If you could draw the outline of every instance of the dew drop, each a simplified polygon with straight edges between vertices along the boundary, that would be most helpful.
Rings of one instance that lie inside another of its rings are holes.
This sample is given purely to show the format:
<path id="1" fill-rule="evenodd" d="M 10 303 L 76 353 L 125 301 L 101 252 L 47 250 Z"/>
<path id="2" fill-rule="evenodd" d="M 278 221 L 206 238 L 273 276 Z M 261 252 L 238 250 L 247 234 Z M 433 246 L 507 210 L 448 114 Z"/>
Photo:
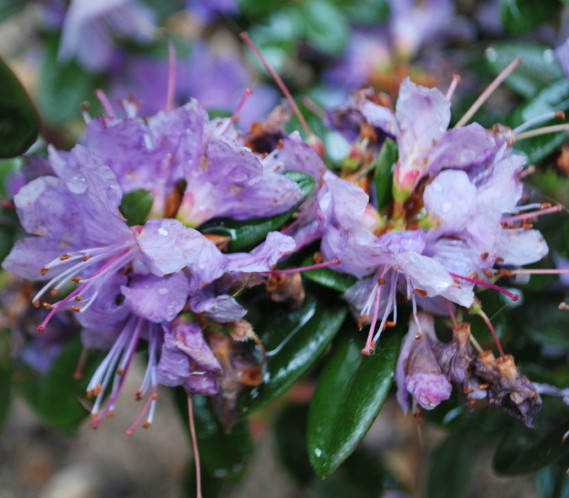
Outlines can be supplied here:
<path id="1" fill-rule="evenodd" d="M 318 448 L 316 448 L 315 447 L 314 452 L 317 457 L 320 457 L 322 454 L 322 450 Z"/>
<path id="2" fill-rule="evenodd" d="M 83 175 L 79 173 L 75 173 L 67 179 L 66 184 L 70 191 L 74 194 L 81 194 L 87 191 L 87 183 L 86 179 Z"/>
<path id="3" fill-rule="evenodd" d="M 163 227 L 161 227 L 158 229 L 158 233 L 164 237 L 168 235 L 168 230 Z"/>

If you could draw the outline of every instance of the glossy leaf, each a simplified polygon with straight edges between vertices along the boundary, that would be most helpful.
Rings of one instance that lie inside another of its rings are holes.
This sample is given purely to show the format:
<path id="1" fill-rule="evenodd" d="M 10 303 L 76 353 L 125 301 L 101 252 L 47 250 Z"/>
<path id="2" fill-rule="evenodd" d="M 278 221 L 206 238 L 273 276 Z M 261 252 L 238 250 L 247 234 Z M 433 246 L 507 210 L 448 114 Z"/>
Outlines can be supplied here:
<path id="1" fill-rule="evenodd" d="M 387 139 L 383 145 L 377 158 L 375 167 L 374 178 L 376 201 L 376 205 L 378 209 L 384 208 L 391 199 L 391 194 L 393 182 L 393 167 L 397 160 L 398 156 L 397 142 Z"/>
<path id="2" fill-rule="evenodd" d="M 199 446 L 201 461 L 204 470 L 217 479 L 231 479 L 243 471 L 253 450 L 249 429 L 247 422 L 242 421 L 234 425 L 230 434 L 225 433 L 223 425 L 213 410 L 211 398 L 195 395 L 193 399 L 194 414 Z M 183 414 L 187 414 L 185 392 L 180 388 L 181 410 Z"/>
<path id="3" fill-rule="evenodd" d="M 512 323 L 518 334 L 524 334 L 528 336 L 533 340 L 541 344 L 566 348 L 569 348 L 569 336 L 567 332 L 569 324 L 569 317 L 566 311 L 559 309 L 559 302 L 561 297 L 553 299 L 550 297 L 538 294 L 528 295 L 526 304 L 511 314 Z"/>
<path id="4" fill-rule="evenodd" d="M 378 346 L 375 355 L 365 356 L 360 353 L 365 339 L 362 334 L 355 334 L 353 330 L 348 330 L 341 340 L 329 359 L 322 373 L 311 404 L 308 425 L 308 448 L 310 460 L 315 471 L 322 477 L 328 476 L 351 454 L 367 432 L 381 409 L 393 382 L 394 372 L 402 334 L 395 330 L 387 331 Z"/>
<path id="5" fill-rule="evenodd" d="M 555 19 L 560 8 L 558 0 L 542 0 L 538 2 L 534 0 L 500 0 L 502 23 L 505 29 L 512 33 L 522 33 L 538 27 L 545 22 L 551 19 Z"/>
<path id="6" fill-rule="evenodd" d="M 355 283 L 357 279 L 353 276 L 349 274 L 336 272 L 329 268 L 319 268 L 312 270 L 305 271 L 301 274 L 306 278 L 323 286 L 340 292 L 344 292 Z M 314 260 L 310 257 L 303 261 L 302 266 L 308 266 L 314 264 Z"/>
<path id="7" fill-rule="evenodd" d="M 556 60 L 551 47 L 529 42 L 510 41 L 497 43 L 487 49 L 485 55 L 490 67 L 495 74 L 499 73 L 518 55 L 522 57 L 522 62 L 510 76 L 505 80 L 505 84 L 521 95 L 529 99 L 533 98 L 540 90 L 560 80 L 563 76 L 562 70 Z"/>
<path id="8" fill-rule="evenodd" d="M 330 2 L 323 0 L 313 0 L 303 3 L 303 8 L 300 10 L 298 22 L 304 29 L 305 35 L 308 41 L 317 48 L 327 53 L 337 53 L 341 52 L 347 42 L 349 32 L 346 18 L 338 8 Z"/>
<path id="9" fill-rule="evenodd" d="M 537 117 L 550 112 L 562 111 L 566 112 L 569 111 L 569 83 L 565 78 L 555 82 L 542 90 L 524 105 L 516 110 L 508 123 L 514 127 L 522 124 L 533 118 Z M 567 135 L 565 132 L 556 132 L 518 141 L 515 143 L 515 149 L 525 153 L 528 157 L 528 163 L 534 163 L 539 161 L 555 150 L 559 146 L 563 143 Z M 566 122 L 566 119 L 556 119 L 547 123 L 543 123 L 539 126 L 544 126 Z"/>
<path id="10" fill-rule="evenodd" d="M 7 65 L 0 59 L 0 100 L 0 158 L 14 157 L 23 153 L 32 145 L 37 138 L 39 131 L 39 120 L 31 101 L 17 78 Z"/>
<path id="11" fill-rule="evenodd" d="M 303 404 L 289 404 L 279 413 L 274 426 L 275 447 L 278 458 L 288 472 L 294 477 L 297 482 L 306 485 L 315 477 L 309 461 L 305 443 L 306 439 L 306 426 L 308 414 L 308 407 Z"/>
<path id="12" fill-rule="evenodd" d="M 535 428 L 528 428 L 519 423 L 512 424 L 510 428 L 504 434 L 494 456 L 493 463 L 494 469 L 500 474 L 520 474 L 534 472 L 544 467 L 569 458 L 569 441 L 562 438 L 569 429 L 569 407 L 565 406 L 561 401 L 556 399 L 546 398 L 544 402 L 544 407 L 535 420 Z"/>
<path id="13" fill-rule="evenodd" d="M 427 496 L 430 498 L 459 498 L 461 497 L 467 483 L 472 459 L 472 441 L 469 441 L 462 432 L 455 432 L 450 435 L 436 450 L 432 458 L 427 487 Z"/>
<path id="14" fill-rule="evenodd" d="M 200 230 L 204 233 L 213 233 L 230 237 L 228 248 L 230 252 L 248 250 L 264 240 L 267 234 L 282 227 L 290 217 L 295 209 L 289 211 L 273 217 L 241 222 L 230 220 L 214 220 L 204 225 Z M 285 171 L 283 174 L 296 182 L 299 186 L 305 199 L 311 193 L 315 185 L 315 180 L 309 175 L 295 171 Z"/>
<path id="15" fill-rule="evenodd" d="M 49 371 L 44 377 L 40 377 L 36 371 L 27 367 L 19 366 L 17 372 L 14 376 L 15 384 L 39 417 L 45 422 L 59 429 L 68 434 L 74 434 L 77 430 L 80 423 L 89 415 L 85 393 L 86 387 L 99 362 L 99 355 L 90 353 L 83 369 L 82 378 L 78 380 L 73 377 L 80 357 L 82 347 L 78 338 L 66 345 L 54 361 Z"/>
<path id="16" fill-rule="evenodd" d="M 62 64 L 57 61 L 57 55 L 59 44 L 58 38 L 52 36 L 44 42 L 45 54 L 39 82 L 37 101 L 42 116 L 55 125 L 61 126 L 67 124 L 73 118 L 80 116 L 82 103 L 86 101 L 93 101 L 94 91 L 100 83 L 97 77 L 85 72 L 77 62 L 73 61 Z"/>
<path id="17" fill-rule="evenodd" d="M 340 328 L 347 314 L 346 306 L 341 306 L 335 300 L 325 301 L 308 294 L 301 308 L 292 311 L 286 306 L 282 306 L 267 314 L 259 324 L 255 324 L 255 330 L 265 345 L 268 359 L 263 383 L 249 391 L 247 395 L 242 397 L 241 403 L 244 411 L 249 412 L 260 408 L 286 391 L 314 364 Z"/>
<path id="18" fill-rule="evenodd" d="M 153 204 L 154 198 L 153 194 L 150 190 L 139 189 L 127 193 L 122 197 L 121 204 L 119 207 L 121 214 L 126 218 L 128 225 L 133 226 L 144 224 Z"/>

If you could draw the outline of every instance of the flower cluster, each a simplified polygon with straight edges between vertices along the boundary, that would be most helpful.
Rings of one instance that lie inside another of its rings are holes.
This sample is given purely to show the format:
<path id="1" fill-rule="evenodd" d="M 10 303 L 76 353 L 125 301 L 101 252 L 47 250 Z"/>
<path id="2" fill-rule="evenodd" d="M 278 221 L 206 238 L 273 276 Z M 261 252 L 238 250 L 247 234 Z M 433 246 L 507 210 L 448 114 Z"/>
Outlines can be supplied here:
<path id="1" fill-rule="evenodd" d="M 21 224 L 28 236 L 18 241 L 3 263 L 4 268 L 29 280 L 43 282 L 32 303 L 47 310 L 38 330 L 43 332 L 58 311 L 73 311 L 81 327 L 84 346 L 109 350 L 88 386 L 88 396 L 93 397 L 92 420 L 96 427 L 103 415 L 112 412 L 138 345 L 145 340 L 148 348 L 147 370 L 136 397 L 147 400 L 131 431 L 146 417 L 146 426 L 152 422 L 158 385 L 183 386 L 187 392 L 222 397 L 224 418 L 229 427 L 237 386 L 258 384 L 262 380 L 261 367 L 236 341 L 258 339 L 245 317 L 248 310 L 234 298 L 237 291 L 263 283 L 275 299 L 299 305 L 305 295 L 298 281 L 292 291 L 266 281 L 276 264 L 293 252 L 310 251 L 319 240 L 318 257 L 335 272 L 351 274 L 356 280 L 343 296 L 352 308 L 360 327 L 370 324 L 363 354 L 372 355 L 384 330 L 397 324 L 401 301 L 411 304 L 412 319 L 397 365 L 398 400 L 407 412 L 411 395 L 414 408 L 431 409 L 449 397 L 454 383 L 470 404 L 483 398 L 529 424 L 542 403 L 534 386 L 518 372 L 512 357 L 501 352 L 498 358 L 479 348 L 466 323 L 456 319 L 466 309 L 486 317 L 475 297 L 476 287 L 491 288 L 516 300 L 518 296 L 496 285 L 496 280 L 542 258 L 549 251 L 541 234 L 527 220 L 556 208 L 521 204 L 524 158 L 512 152 L 512 134 L 502 127 L 488 130 L 477 124 L 449 129 L 451 96 L 404 80 L 394 110 L 388 99 L 364 90 L 356 93 L 346 107 L 330 113 L 329 122 L 351 141 L 351 151 L 339 176 L 328 169 L 318 154 L 295 133 L 287 135 L 282 126 L 289 113 L 280 107 L 266 123 L 257 123 L 245 137 L 234 129 L 236 118 L 210 119 L 198 101 L 145 118 L 138 117 L 134 100 L 121 101 L 126 116 L 120 118 L 102 93 L 107 115 L 89 120 L 82 144 L 66 152 L 50 147 L 42 166 L 44 173 L 26 183 L 13 198 Z M 296 218 L 285 229 L 266 233 L 249 252 L 228 252 L 231 238 L 210 233 L 207 223 L 221 218 L 244 223 L 294 212 Z M 366 174 L 386 160 L 386 150 L 394 151 L 389 199 L 380 201 L 379 184 L 371 188 Z M 441 344 L 434 331 L 433 314 L 451 319 L 453 341 Z M 308 197 L 285 172 L 294 171 L 312 178 L 316 187 Z M 132 202 L 147 198 L 146 210 Z"/>

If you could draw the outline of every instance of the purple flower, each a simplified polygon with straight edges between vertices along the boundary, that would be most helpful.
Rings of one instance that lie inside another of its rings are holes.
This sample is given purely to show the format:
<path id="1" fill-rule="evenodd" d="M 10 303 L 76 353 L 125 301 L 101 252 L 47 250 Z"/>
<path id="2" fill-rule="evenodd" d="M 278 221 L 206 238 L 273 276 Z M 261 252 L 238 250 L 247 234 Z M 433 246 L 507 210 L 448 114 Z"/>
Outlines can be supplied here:
<path id="1" fill-rule="evenodd" d="M 188 392 L 209 395 L 214 395 L 219 391 L 218 378 L 222 372 L 221 366 L 206 342 L 199 326 L 194 321 L 188 321 L 181 316 L 165 330 L 163 343 L 160 356 L 160 360 L 157 366 L 157 380 L 162 384 L 170 386 L 183 385 Z"/>
<path id="2" fill-rule="evenodd" d="M 408 332 L 405 337 L 396 368 L 395 378 L 397 383 L 397 399 L 405 414 L 409 409 L 409 396 L 413 397 L 413 406 L 417 404 L 428 410 L 435 408 L 440 402 L 449 398 L 453 387 L 441 370 L 434 351 L 438 343 L 434 330 L 433 318 L 423 313 L 419 313 L 411 318 Z"/>
<path id="3" fill-rule="evenodd" d="M 148 41 L 154 36 L 155 28 L 154 23 L 155 19 L 153 11 L 136 0 L 99 0 L 95 2 L 88 0 L 74 0 L 71 4 L 64 21 L 61 42 L 58 57 L 60 61 L 68 61 L 74 57 L 87 69 L 91 71 L 101 71 L 107 69 L 112 60 L 114 51 L 112 36 L 119 35 L 139 42 Z"/>

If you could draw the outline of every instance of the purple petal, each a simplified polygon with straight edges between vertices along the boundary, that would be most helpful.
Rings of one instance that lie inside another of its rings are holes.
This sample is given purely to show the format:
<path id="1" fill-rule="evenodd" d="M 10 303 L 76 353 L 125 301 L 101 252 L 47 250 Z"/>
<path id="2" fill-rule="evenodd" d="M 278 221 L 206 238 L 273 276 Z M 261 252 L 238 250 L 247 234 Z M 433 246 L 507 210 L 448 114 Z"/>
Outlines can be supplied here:
<path id="1" fill-rule="evenodd" d="M 246 316 L 247 310 L 242 306 L 232 297 L 228 295 L 223 295 L 212 297 L 207 297 L 201 293 L 192 297 L 190 301 L 190 306 L 192 311 L 202 314 L 220 323 L 225 323 L 237 321 Z"/>
<path id="2" fill-rule="evenodd" d="M 192 285 L 199 287 L 212 281 L 223 273 L 224 259 L 222 254 L 213 243 L 196 230 L 186 227 L 179 221 L 172 219 L 154 219 L 145 223 L 143 232 L 138 236 L 138 243 L 143 254 L 143 257 L 151 272 L 158 276 L 177 272 L 186 267 L 190 268 Z"/>
<path id="3" fill-rule="evenodd" d="M 135 314 L 152 322 L 160 323 L 172 321 L 184 307 L 188 297 L 189 289 L 189 283 L 184 273 L 176 273 L 169 276 L 158 277 L 154 275 L 133 277 L 127 286 L 123 285 L 121 289 L 125 299 L 125 303 Z"/>
<path id="4" fill-rule="evenodd" d="M 227 255 L 227 271 L 233 272 L 254 273 L 270 271 L 276 263 L 286 255 L 290 254 L 295 249 L 296 244 L 292 238 L 279 232 L 270 232 L 264 242 L 255 248 L 249 253 L 235 253 Z"/>

